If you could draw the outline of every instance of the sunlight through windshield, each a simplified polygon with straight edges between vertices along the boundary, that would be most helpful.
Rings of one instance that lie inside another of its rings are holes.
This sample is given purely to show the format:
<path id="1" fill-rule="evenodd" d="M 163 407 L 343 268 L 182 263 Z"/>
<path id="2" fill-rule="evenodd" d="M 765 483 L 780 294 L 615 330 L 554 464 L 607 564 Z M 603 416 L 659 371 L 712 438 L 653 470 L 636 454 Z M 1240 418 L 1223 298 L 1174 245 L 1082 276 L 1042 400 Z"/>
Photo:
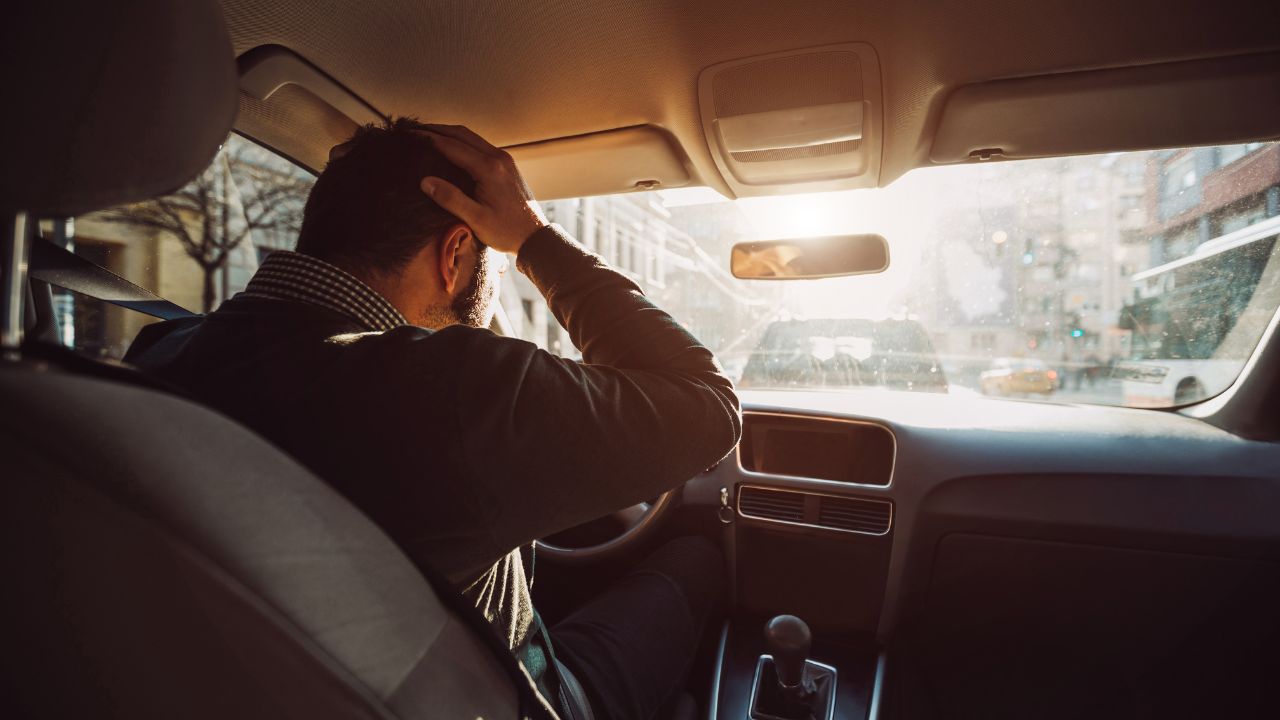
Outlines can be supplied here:
<path id="1" fill-rule="evenodd" d="M 728 200 L 705 188 L 544 202 L 553 219 L 638 281 L 650 296 L 710 345 L 741 387 L 850 391 L 872 388 L 1145 406 L 1184 404 L 1220 393 L 1236 378 L 1280 301 L 1275 237 L 1280 231 L 1280 176 L 1280 146 L 1253 142 L 1245 145 L 942 167 L 913 171 L 884 189 Z M 845 278 L 780 282 L 735 280 L 727 271 L 730 246 L 744 240 L 808 237 L 875 232 L 889 239 L 892 263 L 885 273 Z M 558 352 L 575 354 L 558 328 L 537 317 L 541 304 L 526 289 L 512 287 L 521 300 L 521 333 Z"/>

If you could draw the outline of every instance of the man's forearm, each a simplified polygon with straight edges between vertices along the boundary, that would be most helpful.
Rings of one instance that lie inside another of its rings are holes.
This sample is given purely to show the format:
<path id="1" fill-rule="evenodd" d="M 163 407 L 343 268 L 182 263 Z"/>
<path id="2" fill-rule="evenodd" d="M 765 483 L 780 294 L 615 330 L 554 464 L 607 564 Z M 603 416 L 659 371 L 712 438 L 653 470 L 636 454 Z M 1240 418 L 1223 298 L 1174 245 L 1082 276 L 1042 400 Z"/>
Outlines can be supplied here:
<path id="1" fill-rule="evenodd" d="M 517 259 L 518 268 L 527 275 L 543 295 L 556 318 L 569 333 L 574 344 L 582 351 L 585 362 L 631 369 L 680 369 L 719 372 L 711 353 L 668 314 L 651 303 L 637 285 L 620 272 L 609 267 L 602 258 L 588 251 L 556 226 L 549 226 L 533 234 L 524 244 Z"/>
<path id="2" fill-rule="evenodd" d="M 490 503 L 498 517 L 495 548 L 503 551 L 534 538 L 553 533 L 672 489 L 730 452 L 741 434 L 740 406 L 731 382 L 720 370 L 711 353 L 667 314 L 648 302 L 637 285 L 555 227 L 535 231 L 523 244 L 517 259 L 584 354 L 585 364 L 552 356 L 528 343 L 476 332 L 465 336 L 475 346 L 459 374 L 459 388 L 468 398 L 490 393 L 491 402 L 461 404 L 459 426 L 469 430 L 461 436 L 468 466 L 495 497 L 521 498 L 519 503 Z"/>

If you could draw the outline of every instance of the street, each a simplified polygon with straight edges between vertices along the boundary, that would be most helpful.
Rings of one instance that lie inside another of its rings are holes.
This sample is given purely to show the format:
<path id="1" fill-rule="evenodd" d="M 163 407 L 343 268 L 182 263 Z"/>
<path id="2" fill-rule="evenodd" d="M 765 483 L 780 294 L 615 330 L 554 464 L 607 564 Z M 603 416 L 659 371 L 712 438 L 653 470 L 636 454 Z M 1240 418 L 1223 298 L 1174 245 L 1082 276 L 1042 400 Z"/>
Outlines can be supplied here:
<path id="1" fill-rule="evenodd" d="M 1013 398 L 1044 402 L 1119 405 L 1123 404 L 1122 382 L 1109 378 L 1096 380 L 1092 386 L 1085 380 L 1077 390 L 1073 382 L 1069 382 L 1066 387 L 1047 395 L 1032 394 Z M 976 388 L 957 385 L 953 383 L 950 388 L 950 394 L 959 395 L 981 395 Z"/>

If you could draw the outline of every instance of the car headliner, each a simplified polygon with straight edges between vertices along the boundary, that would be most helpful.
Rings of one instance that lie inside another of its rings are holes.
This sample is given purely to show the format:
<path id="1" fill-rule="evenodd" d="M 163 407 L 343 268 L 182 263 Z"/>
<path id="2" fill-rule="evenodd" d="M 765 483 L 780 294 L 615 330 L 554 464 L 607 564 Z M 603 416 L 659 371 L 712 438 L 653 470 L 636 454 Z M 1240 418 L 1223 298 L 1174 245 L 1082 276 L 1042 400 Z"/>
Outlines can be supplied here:
<path id="1" fill-rule="evenodd" d="M 1088 0 L 1041 2 L 1022 0 L 813 0 L 795 3 L 769 0 L 553 0 L 536 2 L 313 0 L 222 0 L 237 55 L 264 45 L 280 45 L 297 53 L 384 115 L 411 115 L 428 122 L 465 123 L 503 147 L 649 123 L 669 130 L 686 156 L 693 182 L 728 192 L 708 148 L 698 110 L 698 72 L 718 62 L 779 51 L 849 42 L 868 42 L 878 55 L 884 85 L 881 186 L 909 170 L 930 164 L 930 149 L 948 93 L 959 87 L 992 80 L 1260 53 L 1280 49 L 1280 3 L 1230 1 L 1212 3 L 1159 0 Z M 242 97 L 240 129 L 318 169 L 332 141 L 355 126 L 320 117 L 299 102 L 270 108 Z M 1280 116 L 1273 112 L 1267 137 L 1280 136 Z M 1241 140 L 1238 134 L 1226 130 L 1220 140 Z M 1026 122 L 1044 124 L 1051 118 L 1031 116 Z M 1044 132 L 1064 133 L 1049 123 Z"/>

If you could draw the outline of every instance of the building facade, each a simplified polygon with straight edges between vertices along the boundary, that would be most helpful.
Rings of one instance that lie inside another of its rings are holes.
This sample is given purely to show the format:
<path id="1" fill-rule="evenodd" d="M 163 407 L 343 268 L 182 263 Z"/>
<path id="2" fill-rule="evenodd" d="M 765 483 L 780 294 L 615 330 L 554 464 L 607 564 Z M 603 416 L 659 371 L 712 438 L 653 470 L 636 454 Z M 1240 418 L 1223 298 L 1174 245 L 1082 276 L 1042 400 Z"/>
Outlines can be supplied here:
<path id="1" fill-rule="evenodd" d="M 739 211 L 730 203 L 668 208 L 659 192 L 641 193 L 547 201 L 541 204 L 550 221 L 563 227 L 588 249 L 601 255 L 610 265 L 632 279 L 654 302 L 680 319 L 695 336 L 712 347 L 729 348 L 722 358 L 734 355 L 734 341 L 747 335 L 742 329 L 751 326 L 766 303 L 746 290 L 727 271 L 728 248 L 746 233 Z M 536 288 L 520 273 L 509 273 L 504 281 L 502 297 L 514 334 L 562 356 L 578 356 L 568 335 L 553 318 Z M 743 364 L 749 347 L 743 346 Z"/>
<path id="2" fill-rule="evenodd" d="M 1146 236 L 1149 163 L 1147 153 L 1126 153 L 993 164 L 979 171 L 981 180 L 974 189 L 971 175 L 953 191 L 971 199 L 941 216 L 921 266 L 931 281 L 911 305 L 929 329 L 935 347 L 959 382 L 972 384 L 995 356 L 1028 357 L 1068 370 L 1106 364 L 1128 354 L 1129 333 L 1116 327 L 1127 297 L 1127 276 L 1139 269 L 1147 250 Z"/>
<path id="3" fill-rule="evenodd" d="M 1204 242 L 1280 214 L 1280 143 L 1255 143 L 1160 152 L 1151 154 L 1147 185 L 1147 256 L 1140 270 L 1161 265 L 1188 255 Z"/>

